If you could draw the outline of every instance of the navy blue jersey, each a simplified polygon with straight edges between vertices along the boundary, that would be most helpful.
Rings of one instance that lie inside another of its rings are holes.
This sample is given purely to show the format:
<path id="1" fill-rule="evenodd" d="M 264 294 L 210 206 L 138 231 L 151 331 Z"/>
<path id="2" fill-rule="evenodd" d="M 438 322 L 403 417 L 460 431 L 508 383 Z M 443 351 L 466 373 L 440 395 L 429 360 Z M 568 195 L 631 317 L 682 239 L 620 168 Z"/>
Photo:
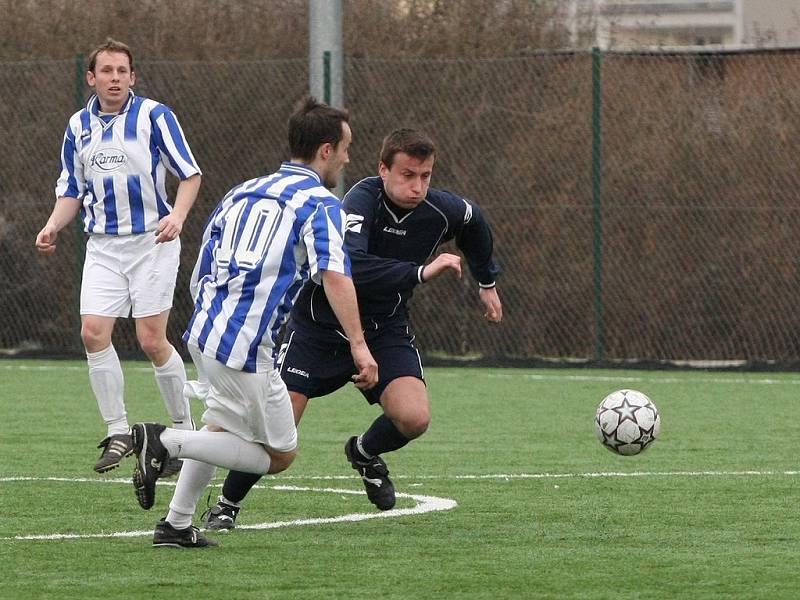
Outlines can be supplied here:
<path id="1" fill-rule="evenodd" d="M 440 244 L 453 240 L 465 257 L 471 274 L 482 287 L 493 287 L 500 270 L 492 258 L 493 242 L 490 228 L 477 205 L 451 192 L 429 188 L 426 198 L 415 208 L 410 210 L 397 207 L 386 195 L 381 178 L 376 176 L 359 181 L 346 195 L 342 203 L 347 214 L 345 244 L 350 255 L 353 279 L 357 292 L 360 315 L 365 329 L 376 328 L 382 324 L 406 321 L 408 317 L 407 304 L 420 280 L 422 268 L 433 258 Z M 292 313 L 295 318 L 334 327 L 339 325 L 321 286 L 309 280 L 303 287 Z"/>

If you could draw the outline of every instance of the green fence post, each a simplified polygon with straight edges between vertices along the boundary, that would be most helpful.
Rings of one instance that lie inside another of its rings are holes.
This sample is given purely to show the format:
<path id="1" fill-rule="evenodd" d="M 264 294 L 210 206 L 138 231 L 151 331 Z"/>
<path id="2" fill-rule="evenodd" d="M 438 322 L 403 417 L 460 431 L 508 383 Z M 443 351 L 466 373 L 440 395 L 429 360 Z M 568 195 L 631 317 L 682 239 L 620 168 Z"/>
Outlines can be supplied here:
<path id="1" fill-rule="evenodd" d="M 324 51 L 323 54 L 323 99 L 324 103 L 330 106 L 331 102 L 331 60 L 332 58 L 331 51 Z"/>
<path id="2" fill-rule="evenodd" d="M 82 279 L 82 270 L 85 254 L 85 247 L 83 237 L 83 227 L 81 219 L 79 218 L 75 220 L 74 230 L 76 242 L 75 281 L 77 281 L 76 309 L 74 312 L 78 319 L 78 323 L 75 331 L 80 332 L 80 283 Z M 83 106 L 84 98 L 85 63 L 83 54 L 76 54 L 75 61 L 75 75 L 74 96 L 76 109 L 80 109 Z M 77 342 L 77 349 L 83 350 L 83 345 L 79 336 Z"/>
<path id="3" fill-rule="evenodd" d="M 602 178 L 601 113 L 601 50 L 597 47 L 593 47 L 592 52 L 592 187 L 593 209 L 593 254 L 594 290 L 595 346 L 595 361 L 603 361 L 605 356 L 604 308 L 602 298 Z"/>

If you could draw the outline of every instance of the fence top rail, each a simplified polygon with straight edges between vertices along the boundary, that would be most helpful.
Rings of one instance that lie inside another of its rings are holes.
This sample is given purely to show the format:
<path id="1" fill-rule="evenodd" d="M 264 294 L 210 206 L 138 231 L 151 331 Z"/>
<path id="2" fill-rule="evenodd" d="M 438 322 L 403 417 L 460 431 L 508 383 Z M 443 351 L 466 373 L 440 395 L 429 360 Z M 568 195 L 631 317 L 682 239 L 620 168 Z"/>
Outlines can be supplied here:
<path id="1" fill-rule="evenodd" d="M 647 56 L 656 55 L 660 56 L 705 54 L 716 55 L 766 55 L 795 54 L 800 52 L 800 46 L 790 46 L 769 48 L 746 45 L 733 46 L 727 45 L 693 45 L 689 46 L 648 46 L 632 49 L 600 49 L 601 54 L 608 55 Z"/>
<path id="2" fill-rule="evenodd" d="M 800 53 L 800 46 L 789 46 L 777 48 L 767 48 L 742 45 L 737 47 L 716 45 L 704 46 L 670 46 L 644 47 L 633 49 L 605 49 L 597 47 L 576 49 L 559 49 L 535 50 L 515 55 L 492 57 L 392 57 L 370 58 L 344 56 L 345 61 L 364 64 L 407 63 L 485 63 L 524 61 L 532 58 L 553 57 L 586 56 L 596 52 L 606 56 L 670 56 L 693 55 L 776 55 Z M 308 57 L 289 57 L 273 59 L 237 59 L 223 60 L 217 59 L 201 60 L 146 58 L 140 58 L 137 62 L 154 65 L 211 65 L 276 64 L 307 63 Z M 75 57 L 70 58 L 45 58 L 14 60 L 0 60 L 0 67 L 7 66 L 41 65 L 63 63 L 74 63 Z"/>

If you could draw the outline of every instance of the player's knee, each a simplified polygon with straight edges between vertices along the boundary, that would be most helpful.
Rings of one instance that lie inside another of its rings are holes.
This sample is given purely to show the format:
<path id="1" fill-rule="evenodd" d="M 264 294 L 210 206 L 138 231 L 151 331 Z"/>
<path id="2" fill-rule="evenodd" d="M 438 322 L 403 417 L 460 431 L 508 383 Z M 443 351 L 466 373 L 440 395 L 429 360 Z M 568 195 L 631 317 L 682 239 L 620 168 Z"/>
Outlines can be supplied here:
<path id="1" fill-rule="evenodd" d="M 138 332 L 137 338 L 142 351 L 146 354 L 151 361 L 158 363 L 162 362 L 160 359 L 164 357 L 168 358 L 171 353 L 170 345 L 165 336 L 154 332 Z"/>
<path id="2" fill-rule="evenodd" d="M 274 474 L 279 473 L 287 469 L 293 462 L 297 454 L 296 450 L 286 452 L 276 452 L 274 451 L 270 452 L 271 462 L 268 472 L 268 474 Z"/>
<path id="3" fill-rule="evenodd" d="M 418 438 L 426 432 L 430 423 L 430 414 L 427 412 L 420 412 L 406 417 L 398 424 L 401 431 L 407 438 L 412 439 Z"/>
<path id="4" fill-rule="evenodd" d="M 81 327 L 81 339 L 84 346 L 88 352 L 98 352 L 108 347 L 111 343 L 110 337 L 103 328 L 94 327 L 88 323 L 84 323 Z"/>

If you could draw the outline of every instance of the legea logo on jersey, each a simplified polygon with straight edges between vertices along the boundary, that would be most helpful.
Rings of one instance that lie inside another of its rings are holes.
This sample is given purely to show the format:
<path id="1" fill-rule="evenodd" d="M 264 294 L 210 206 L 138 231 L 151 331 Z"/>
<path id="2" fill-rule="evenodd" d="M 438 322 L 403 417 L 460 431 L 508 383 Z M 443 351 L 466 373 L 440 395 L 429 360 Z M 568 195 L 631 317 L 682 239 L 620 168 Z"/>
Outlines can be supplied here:
<path id="1" fill-rule="evenodd" d="M 353 214 L 349 214 L 346 216 L 345 229 L 346 231 L 350 231 L 354 233 L 361 233 L 364 217 L 363 215 Z"/>
<path id="2" fill-rule="evenodd" d="M 90 158 L 89 165 L 93 170 L 100 172 L 111 172 L 120 168 L 126 164 L 127 158 L 126 154 L 121 149 L 110 147 L 106 147 L 97 150 Z"/>

